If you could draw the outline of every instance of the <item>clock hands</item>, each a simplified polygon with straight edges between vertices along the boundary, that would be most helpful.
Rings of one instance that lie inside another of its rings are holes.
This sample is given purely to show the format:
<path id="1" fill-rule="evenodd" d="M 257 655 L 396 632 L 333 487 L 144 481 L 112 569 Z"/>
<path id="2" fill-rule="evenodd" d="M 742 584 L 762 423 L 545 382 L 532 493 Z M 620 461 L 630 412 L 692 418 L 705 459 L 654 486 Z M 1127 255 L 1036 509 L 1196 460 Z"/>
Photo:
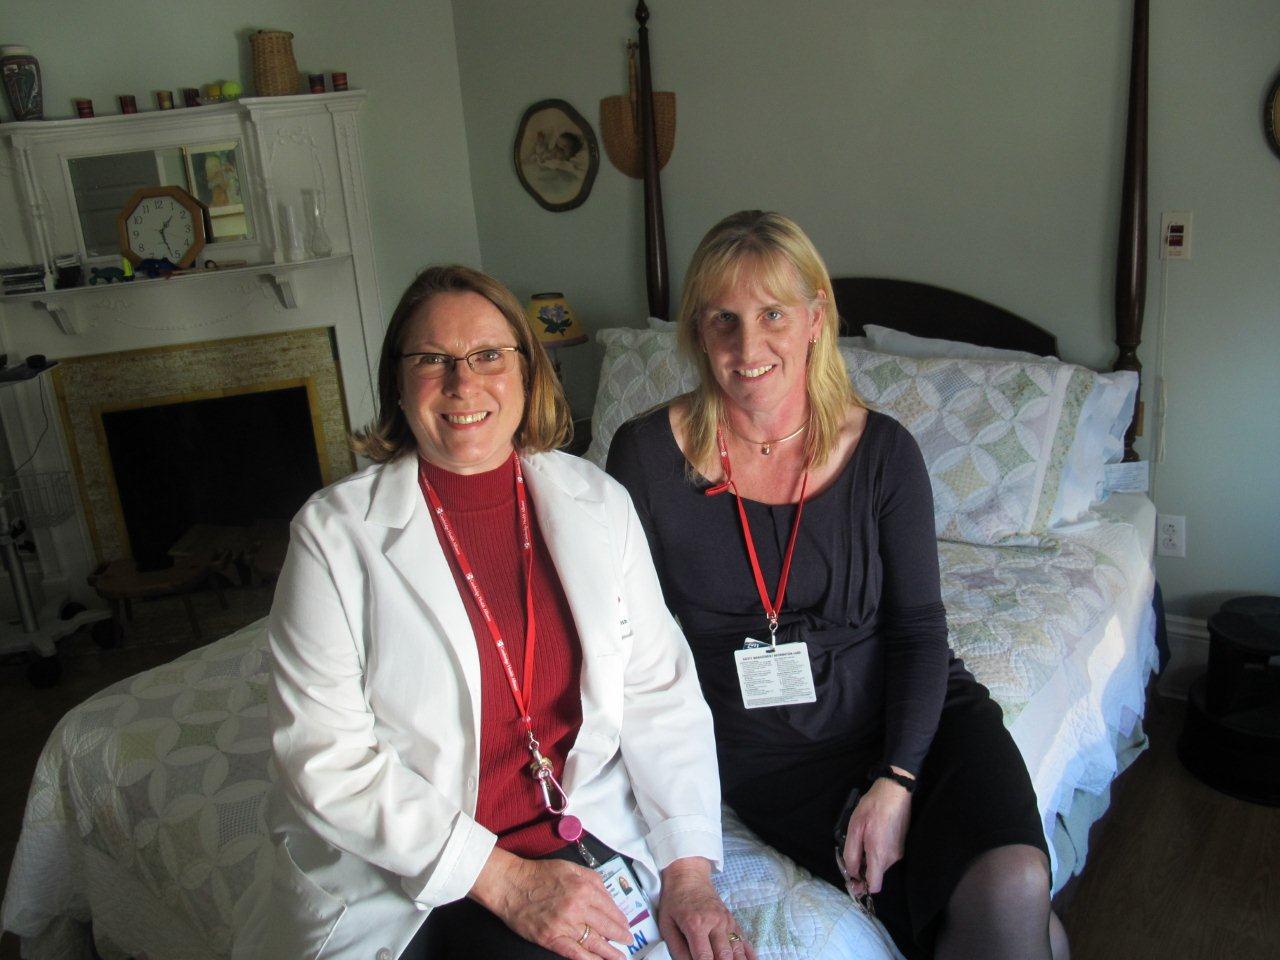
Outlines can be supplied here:
<path id="1" fill-rule="evenodd" d="M 167 229 L 173 218 L 172 214 L 168 219 L 166 219 L 159 229 L 160 236 L 165 245 L 168 252 L 173 256 L 174 252 L 172 247 L 169 241 L 165 235 Z"/>

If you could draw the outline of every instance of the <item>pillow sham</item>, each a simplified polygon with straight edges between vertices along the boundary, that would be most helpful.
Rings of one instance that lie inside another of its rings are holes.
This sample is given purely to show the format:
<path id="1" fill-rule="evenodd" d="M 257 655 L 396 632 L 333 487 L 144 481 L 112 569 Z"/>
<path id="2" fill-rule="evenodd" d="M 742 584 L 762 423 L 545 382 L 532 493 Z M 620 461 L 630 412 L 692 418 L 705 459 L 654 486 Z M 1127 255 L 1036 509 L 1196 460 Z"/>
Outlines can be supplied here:
<path id="1" fill-rule="evenodd" d="M 678 350 L 674 331 L 614 328 L 599 331 L 595 337 L 605 348 L 592 421 L 592 440 L 584 457 L 603 469 L 614 432 L 626 421 L 642 412 L 692 388 L 697 380 L 696 368 Z"/>
<path id="2" fill-rule="evenodd" d="M 1123 436 L 1132 418 L 1138 385 L 1138 375 L 1129 371 L 1100 373 L 1081 367 L 1093 383 L 1077 422 L 1077 429 L 1067 456 L 1058 495 L 1050 509 L 1050 526 L 1070 524 L 1089 517 L 1091 506 L 1109 496 L 1105 472 L 1106 464 L 1120 462 L 1123 455 Z M 1024 360 L 1029 362 L 1062 363 L 1057 357 L 1042 357 L 1028 352 L 980 346 L 964 342 L 920 337 L 868 323 L 865 328 L 870 346 L 873 351 L 915 358 L 956 358 Z"/>
<path id="3" fill-rule="evenodd" d="M 984 545 L 1052 545 L 1049 530 L 1067 460 L 1085 399 L 1093 386 L 1088 371 L 1070 364 L 958 358 L 910 358 L 851 348 L 841 348 L 856 390 L 869 406 L 899 420 L 919 443 L 934 490 L 936 535 L 941 539 Z"/>

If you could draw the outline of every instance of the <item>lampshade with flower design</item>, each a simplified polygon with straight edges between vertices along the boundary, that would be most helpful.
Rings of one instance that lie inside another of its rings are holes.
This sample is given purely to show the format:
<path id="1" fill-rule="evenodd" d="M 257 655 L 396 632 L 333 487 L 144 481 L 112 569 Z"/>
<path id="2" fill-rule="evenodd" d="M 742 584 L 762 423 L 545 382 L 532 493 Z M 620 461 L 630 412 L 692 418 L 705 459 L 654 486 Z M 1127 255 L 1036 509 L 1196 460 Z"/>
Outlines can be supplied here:
<path id="1" fill-rule="evenodd" d="M 544 347 L 553 351 L 559 348 L 585 343 L 587 338 L 572 309 L 561 292 L 534 293 L 526 306 L 526 315 L 537 337 Z"/>

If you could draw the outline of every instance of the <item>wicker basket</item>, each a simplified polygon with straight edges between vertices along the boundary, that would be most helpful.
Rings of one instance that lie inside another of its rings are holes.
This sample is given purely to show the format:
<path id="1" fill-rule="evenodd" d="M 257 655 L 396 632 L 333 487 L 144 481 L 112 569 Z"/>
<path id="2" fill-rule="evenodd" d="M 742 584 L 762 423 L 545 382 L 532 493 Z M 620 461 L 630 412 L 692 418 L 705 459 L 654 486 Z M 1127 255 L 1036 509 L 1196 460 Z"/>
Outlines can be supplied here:
<path id="1" fill-rule="evenodd" d="M 279 96 L 297 94 L 300 90 L 300 76 L 292 48 L 293 33 L 287 31 L 269 30 L 260 30 L 250 36 L 255 87 L 258 96 Z"/>

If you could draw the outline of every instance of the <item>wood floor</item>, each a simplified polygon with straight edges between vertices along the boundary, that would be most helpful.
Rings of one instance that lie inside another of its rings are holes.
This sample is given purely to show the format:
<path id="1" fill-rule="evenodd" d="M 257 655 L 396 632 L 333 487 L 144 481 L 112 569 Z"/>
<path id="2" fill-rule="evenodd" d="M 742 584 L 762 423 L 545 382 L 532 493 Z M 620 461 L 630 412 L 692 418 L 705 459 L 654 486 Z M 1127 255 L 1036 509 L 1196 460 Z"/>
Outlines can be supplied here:
<path id="1" fill-rule="evenodd" d="M 1184 703 L 1153 696 L 1148 710 L 1147 727 L 1152 746 L 1117 783 L 1110 814 L 1099 830 L 1082 881 L 1063 918 L 1072 942 L 1072 960 L 1275 960 L 1280 957 L 1280 809 L 1252 804 L 1220 795 L 1188 774 L 1176 757 L 1176 741 L 1183 720 Z"/>
<path id="2" fill-rule="evenodd" d="M 1280 809 L 1251 805 L 1216 793 L 1187 774 L 1176 758 L 1175 746 L 1184 711 L 1181 702 L 1152 697 L 1147 723 L 1152 746 L 1117 783 L 1109 816 L 1095 836 L 1090 861 L 1063 918 L 1072 940 L 1072 960 L 1277 960 L 1280 956 Z M 66 672 L 59 687 L 39 692 L 27 688 L 21 665 L 0 665 L 0 755 L 6 771 L 0 782 L 0 876 L 7 877 L 32 771 L 47 735 L 66 710 L 109 683 L 170 660 L 198 644 L 189 635 L 180 606 L 168 609 L 161 600 L 138 608 L 138 629 L 122 649 L 100 653 L 85 639 L 64 640 Z M 219 636 L 261 615 L 269 597 L 249 591 L 229 591 L 233 609 L 223 613 L 211 602 L 197 602 L 209 636 Z M 17 939 L 8 933 L 0 939 L 0 960 L 19 960 Z"/>

